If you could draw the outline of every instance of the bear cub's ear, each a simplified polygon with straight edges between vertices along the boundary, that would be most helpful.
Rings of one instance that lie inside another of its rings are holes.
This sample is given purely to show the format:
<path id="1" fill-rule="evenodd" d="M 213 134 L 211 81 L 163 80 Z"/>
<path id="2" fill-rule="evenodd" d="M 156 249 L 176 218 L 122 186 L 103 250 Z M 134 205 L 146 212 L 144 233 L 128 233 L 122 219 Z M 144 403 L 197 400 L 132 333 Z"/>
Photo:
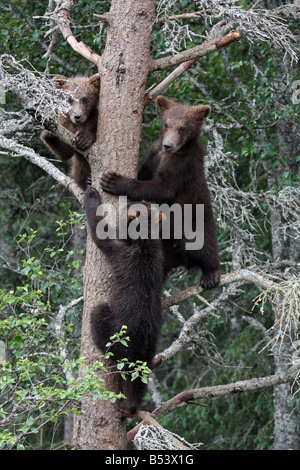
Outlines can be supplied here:
<path id="1" fill-rule="evenodd" d="M 156 103 L 162 112 L 172 107 L 172 106 L 176 104 L 171 100 L 165 97 L 161 95 L 156 98 Z"/>
<path id="2" fill-rule="evenodd" d="M 89 83 L 94 86 L 98 89 L 100 88 L 100 77 L 99 73 L 97 73 L 95 74 L 90 77 L 89 78 Z"/>
<path id="3" fill-rule="evenodd" d="M 203 122 L 209 115 L 211 112 L 211 107 L 208 105 L 201 105 L 194 107 L 193 111 L 194 117 L 199 123 Z"/>
<path id="4" fill-rule="evenodd" d="M 52 80 L 55 87 L 58 88 L 63 88 L 66 84 L 68 79 L 62 76 L 54 76 Z"/>

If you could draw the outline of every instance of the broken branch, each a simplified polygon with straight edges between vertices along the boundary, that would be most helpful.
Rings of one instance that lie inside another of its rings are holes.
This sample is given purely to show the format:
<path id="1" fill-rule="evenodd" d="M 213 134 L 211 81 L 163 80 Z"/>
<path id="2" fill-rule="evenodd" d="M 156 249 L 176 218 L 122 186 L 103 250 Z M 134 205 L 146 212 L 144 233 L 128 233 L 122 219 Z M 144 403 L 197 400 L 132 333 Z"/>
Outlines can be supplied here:
<path id="1" fill-rule="evenodd" d="M 206 387 L 185 391 L 177 395 L 171 399 L 163 403 L 151 414 L 156 420 L 160 419 L 167 414 L 180 407 L 187 405 L 190 400 L 209 398 L 214 398 L 226 395 L 231 395 L 248 391 L 252 391 L 275 386 L 284 383 L 292 382 L 296 374 L 295 370 L 291 369 L 282 376 L 276 375 L 254 378 L 229 384 Z"/>
<path id="2" fill-rule="evenodd" d="M 235 31 L 216 40 L 208 37 L 206 41 L 201 45 L 177 55 L 167 58 L 159 59 L 156 61 L 152 61 L 152 66 L 151 71 L 167 67 L 179 62 L 183 62 L 163 80 L 160 84 L 150 90 L 152 91 L 145 96 L 144 102 L 144 106 L 150 101 L 155 98 L 168 88 L 171 83 L 184 73 L 201 57 L 209 53 L 227 46 L 233 42 L 240 38 L 240 33 Z M 184 62 L 182 58 L 186 59 L 187 56 L 196 56 Z M 215 37 L 212 33 L 211 37 Z"/>
<path id="3" fill-rule="evenodd" d="M 151 61 L 150 66 L 150 72 L 157 70 L 161 70 L 168 67 L 179 64 L 183 62 L 188 61 L 202 57 L 212 52 L 214 52 L 232 43 L 241 37 L 240 33 L 237 31 L 229 31 L 232 29 L 232 25 L 229 23 L 224 25 L 224 21 L 219 26 L 218 30 L 222 32 L 216 35 L 215 36 L 215 31 L 209 35 L 205 42 L 200 45 L 190 49 L 184 51 L 175 55 Z"/>
<path id="4" fill-rule="evenodd" d="M 70 25 L 70 19 L 68 15 L 68 11 L 65 9 L 60 9 L 57 15 L 58 22 L 61 32 L 63 36 L 67 41 L 72 48 L 78 53 L 93 63 L 97 65 L 100 58 L 100 56 L 94 52 L 87 46 L 81 41 L 79 43 L 74 36 L 71 30 Z"/>
<path id="5" fill-rule="evenodd" d="M 144 106 L 150 101 L 154 99 L 165 91 L 173 81 L 174 81 L 181 75 L 187 71 L 198 59 L 199 58 L 196 58 L 189 61 L 185 62 L 179 66 L 170 74 L 158 85 L 149 92 L 145 97 L 144 102 Z"/>
<path id="6" fill-rule="evenodd" d="M 82 206 L 83 202 L 84 195 L 82 191 L 73 180 L 62 172 L 57 168 L 50 162 L 45 158 L 40 156 L 32 149 L 23 145 L 22 145 L 11 139 L 1 136 L 1 147 L 12 153 L 17 156 L 24 157 L 32 163 L 38 166 L 71 192 L 72 192 L 77 199 Z"/>
<path id="7" fill-rule="evenodd" d="M 162 22 L 171 20 L 180 19 L 192 19 L 202 17 L 200 16 L 204 14 L 208 14 L 212 13 L 212 10 L 206 9 L 208 10 L 202 10 L 190 13 L 174 15 L 165 17 L 161 17 L 157 19 L 156 20 L 157 25 L 158 24 Z"/>
<path id="8" fill-rule="evenodd" d="M 292 368 L 283 375 L 275 375 L 264 377 L 254 378 L 224 385 L 220 385 L 188 390 L 184 391 L 167 401 L 163 403 L 149 415 L 157 421 L 176 409 L 188 405 L 191 400 L 207 398 L 214 398 L 227 395 L 231 395 L 248 391 L 253 391 L 276 386 L 280 384 L 292 382 L 297 372 Z M 127 442 L 128 444 L 133 441 L 134 437 L 138 430 L 141 423 L 140 423 L 127 433 Z M 146 418 L 149 423 L 149 417 L 138 411 L 137 415 L 142 418 Z"/>

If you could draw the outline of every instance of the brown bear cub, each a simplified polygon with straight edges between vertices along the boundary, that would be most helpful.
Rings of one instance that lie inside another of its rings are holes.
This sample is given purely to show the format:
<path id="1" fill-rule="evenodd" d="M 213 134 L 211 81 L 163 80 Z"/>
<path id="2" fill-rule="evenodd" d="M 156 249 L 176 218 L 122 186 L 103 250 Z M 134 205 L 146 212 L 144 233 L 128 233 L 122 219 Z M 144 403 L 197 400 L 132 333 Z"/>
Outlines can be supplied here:
<path id="1" fill-rule="evenodd" d="M 96 211 L 101 202 L 98 192 L 93 188 L 88 186 L 85 193 L 85 209 L 90 233 L 94 242 L 103 252 L 109 261 L 113 277 L 113 283 L 109 303 L 102 303 L 95 307 L 91 314 L 91 331 L 93 340 L 98 348 L 105 354 L 110 337 L 121 330 L 122 325 L 127 325 L 126 333 L 129 337 L 128 348 L 124 347 L 120 342 L 114 343 L 110 350 L 114 355 L 115 360 L 127 358 L 129 362 L 144 361 L 150 368 L 158 340 L 161 326 L 161 290 L 163 281 L 162 252 L 162 243 L 160 239 L 128 237 L 120 236 L 119 226 L 116 230 L 115 239 L 109 238 L 102 239 L 97 236 L 97 226 L 105 222 L 103 216 L 96 215 Z M 118 400 L 120 409 L 126 413 L 133 414 L 139 405 L 147 389 L 147 385 L 138 378 L 131 382 L 131 368 L 121 370 L 127 373 L 127 377 L 123 384 L 123 392 L 127 399 Z M 137 222 L 137 213 L 130 215 L 130 204 L 125 218 L 125 225 L 129 231 L 129 224 Z M 146 225 L 150 224 L 150 207 L 148 206 L 146 212 Z M 105 223 L 105 233 L 111 229 Z"/>
<path id="2" fill-rule="evenodd" d="M 218 285 L 220 281 L 220 265 L 215 223 L 207 184 L 204 171 L 204 153 L 202 145 L 199 139 L 199 133 L 206 117 L 210 114 L 211 109 L 208 105 L 189 106 L 176 103 L 160 95 L 156 100 L 162 114 L 162 131 L 160 139 L 153 144 L 145 158 L 139 171 L 137 180 L 110 172 L 102 176 L 101 183 L 102 189 L 112 194 L 125 195 L 134 200 L 144 200 L 160 204 L 166 203 L 169 207 L 174 204 L 178 204 L 183 208 L 188 204 L 192 206 L 192 229 L 196 227 L 196 204 L 204 204 L 204 243 L 201 249 L 188 249 L 186 245 L 187 237 L 183 230 L 175 237 L 171 235 L 168 240 L 163 240 L 164 252 L 164 270 L 166 275 L 171 268 L 182 265 L 188 267 L 199 266 L 202 271 L 200 284 L 204 289 L 212 288 Z M 185 217 L 181 215 L 181 223 Z"/>
<path id="3" fill-rule="evenodd" d="M 56 88 L 62 91 L 63 99 L 67 100 L 71 107 L 65 115 L 59 114 L 58 121 L 61 125 L 74 134 L 76 146 L 81 150 L 86 150 L 95 142 L 96 137 L 98 114 L 98 103 L 100 84 L 100 77 L 98 73 L 88 78 L 84 77 L 74 77 L 68 79 L 64 77 L 57 76 L 53 78 L 53 82 Z M 61 141 L 48 130 L 43 130 L 41 134 L 41 138 L 50 151 L 60 160 L 65 161 L 73 157 L 71 169 L 71 175 L 80 188 L 86 190 L 86 181 L 90 174 L 90 166 L 84 157 L 69 146 Z"/>

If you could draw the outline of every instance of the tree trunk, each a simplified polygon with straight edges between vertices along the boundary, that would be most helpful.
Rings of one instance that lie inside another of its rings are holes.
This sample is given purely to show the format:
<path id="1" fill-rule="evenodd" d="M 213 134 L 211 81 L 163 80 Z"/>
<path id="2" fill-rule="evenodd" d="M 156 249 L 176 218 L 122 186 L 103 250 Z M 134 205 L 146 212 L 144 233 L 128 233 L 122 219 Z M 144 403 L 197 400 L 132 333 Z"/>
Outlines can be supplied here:
<path id="1" fill-rule="evenodd" d="M 291 390 L 291 384 L 282 384 L 274 387 L 274 437 L 273 450 L 300 450 L 300 427 L 299 420 L 300 416 L 299 411 L 293 402 L 293 398 Z M 280 156 L 287 164 L 287 166 L 279 165 L 278 168 L 269 173 L 269 186 L 280 186 L 280 180 L 283 179 L 283 173 L 288 170 L 295 178 L 299 177 L 299 162 L 295 161 L 300 152 L 300 141 L 298 137 L 300 133 L 300 125 L 295 121 L 294 117 L 286 117 L 286 120 L 277 125 L 277 136 Z M 280 230 L 287 222 L 279 210 L 274 209 L 271 214 L 272 236 L 272 245 L 274 262 L 283 263 L 282 269 L 286 264 L 290 266 L 296 266 L 300 261 L 300 248 L 299 239 L 294 229 L 287 229 L 287 236 Z M 292 344 L 297 340 L 296 331 L 292 334 L 285 333 L 282 342 L 274 347 L 274 356 L 275 374 L 280 375 L 288 369 L 291 364 L 291 360 L 292 354 L 296 351 Z M 282 96 L 278 95 L 276 103 L 276 111 L 279 116 L 285 109 L 286 90 L 283 84 Z M 280 322 L 280 318 L 282 314 L 279 306 L 275 319 L 278 329 Z M 284 322 L 287 321 L 283 318 L 282 330 L 284 330 Z M 296 67 L 295 72 L 294 76 L 296 76 Z M 282 100 L 283 104 L 279 101 Z"/>
<path id="2" fill-rule="evenodd" d="M 103 202 L 117 205 L 117 197 L 102 192 L 99 185 L 100 175 L 107 171 L 117 171 L 127 176 L 135 177 L 137 173 L 144 96 L 149 67 L 150 53 L 150 38 L 155 16 L 155 0 L 112 0 L 110 10 L 107 14 L 107 39 L 105 51 L 99 62 L 98 67 L 101 78 L 97 140 L 89 156 L 92 174 L 92 184 L 99 190 Z M 76 447 L 84 450 L 99 449 L 113 450 L 126 448 L 126 440 L 125 421 L 116 405 L 107 401 L 87 399 L 82 402 L 81 407 L 82 415 L 75 417 L 74 426 L 73 441 Z M 91 340 L 89 321 L 90 312 L 95 304 L 107 300 L 110 289 L 110 276 L 109 267 L 102 253 L 96 248 L 88 233 L 86 251 L 86 260 L 84 270 L 84 308 L 82 324 L 82 355 L 87 363 L 92 363 L 97 360 L 99 353 Z M 106 389 L 120 392 L 120 380 L 115 373 L 105 378 Z"/>

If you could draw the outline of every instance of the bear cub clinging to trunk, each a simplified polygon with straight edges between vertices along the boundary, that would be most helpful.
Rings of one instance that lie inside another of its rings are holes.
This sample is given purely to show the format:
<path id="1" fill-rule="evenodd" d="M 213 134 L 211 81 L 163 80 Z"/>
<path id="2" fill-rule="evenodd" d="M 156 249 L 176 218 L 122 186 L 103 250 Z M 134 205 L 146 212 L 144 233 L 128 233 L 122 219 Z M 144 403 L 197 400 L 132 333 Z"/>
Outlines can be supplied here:
<path id="1" fill-rule="evenodd" d="M 199 266 L 202 271 L 200 284 L 204 289 L 212 288 L 218 285 L 220 281 L 220 265 L 215 223 L 207 184 L 204 171 L 204 152 L 199 137 L 200 130 L 206 117 L 210 114 L 211 108 L 206 105 L 190 106 L 179 104 L 160 95 L 156 100 L 162 114 L 162 130 L 161 137 L 151 147 L 143 162 L 138 174 L 138 179 L 129 178 L 110 171 L 102 176 L 101 183 L 102 189 L 112 194 L 125 195 L 134 200 L 144 200 L 160 204 L 166 203 L 170 206 L 177 202 L 183 210 L 185 204 L 192 205 L 192 231 L 195 231 L 196 221 L 196 204 L 204 204 L 204 243 L 201 249 L 190 249 L 186 247 L 187 238 L 182 228 L 180 235 L 163 241 L 164 251 L 164 267 L 165 275 L 172 268 L 182 265 L 188 267 Z M 176 218 L 172 223 L 176 223 Z"/>
<path id="2" fill-rule="evenodd" d="M 130 339 L 127 349 L 118 341 L 110 349 L 116 360 L 126 357 L 130 363 L 139 360 L 146 362 L 150 369 L 158 340 L 161 326 L 161 290 L 163 281 L 162 252 L 162 241 L 158 238 L 122 238 L 117 227 L 115 238 L 99 238 L 97 234 L 97 226 L 105 220 L 102 215 L 96 215 L 97 208 L 101 203 L 100 197 L 96 189 L 88 186 L 86 190 L 84 203 L 88 224 L 93 241 L 104 253 L 110 264 L 113 277 L 113 283 L 109 303 L 102 303 L 95 307 L 91 314 L 91 334 L 96 345 L 104 354 L 108 342 L 111 336 L 120 331 L 122 325 L 127 325 L 126 333 Z M 119 400 L 119 408 L 132 415 L 139 405 L 147 389 L 147 385 L 138 378 L 131 382 L 131 371 L 125 367 L 122 372 L 127 372 L 127 377 L 123 384 L 123 391 L 126 398 Z M 130 214 L 130 209 L 134 209 L 130 204 L 125 215 L 127 225 L 141 220 L 137 213 Z M 150 208 L 148 205 L 144 221 L 150 234 Z M 105 233 L 110 232 L 110 227 L 105 223 Z"/>
<path id="3" fill-rule="evenodd" d="M 98 114 L 98 102 L 100 86 L 100 77 L 98 73 L 88 78 L 84 77 L 78 77 L 68 78 L 57 76 L 53 78 L 54 86 L 62 92 L 63 99 L 68 101 L 71 106 L 69 110 L 65 115 L 59 114 L 58 121 L 61 125 L 71 132 L 75 134 L 75 143 L 79 150 L 86 150 L 95 142 L 96 137 Z M 90 174 L 90 166 L 84 157 L 69 146 L 61 141 L 48 130 L 43 130 L 41 134 L 41 138 L 50 151 L 60 160 L 65 161 L 73 157 L 71 169 L 71 175 L 80 188 L 86 190 L 86 181 Z"/>

